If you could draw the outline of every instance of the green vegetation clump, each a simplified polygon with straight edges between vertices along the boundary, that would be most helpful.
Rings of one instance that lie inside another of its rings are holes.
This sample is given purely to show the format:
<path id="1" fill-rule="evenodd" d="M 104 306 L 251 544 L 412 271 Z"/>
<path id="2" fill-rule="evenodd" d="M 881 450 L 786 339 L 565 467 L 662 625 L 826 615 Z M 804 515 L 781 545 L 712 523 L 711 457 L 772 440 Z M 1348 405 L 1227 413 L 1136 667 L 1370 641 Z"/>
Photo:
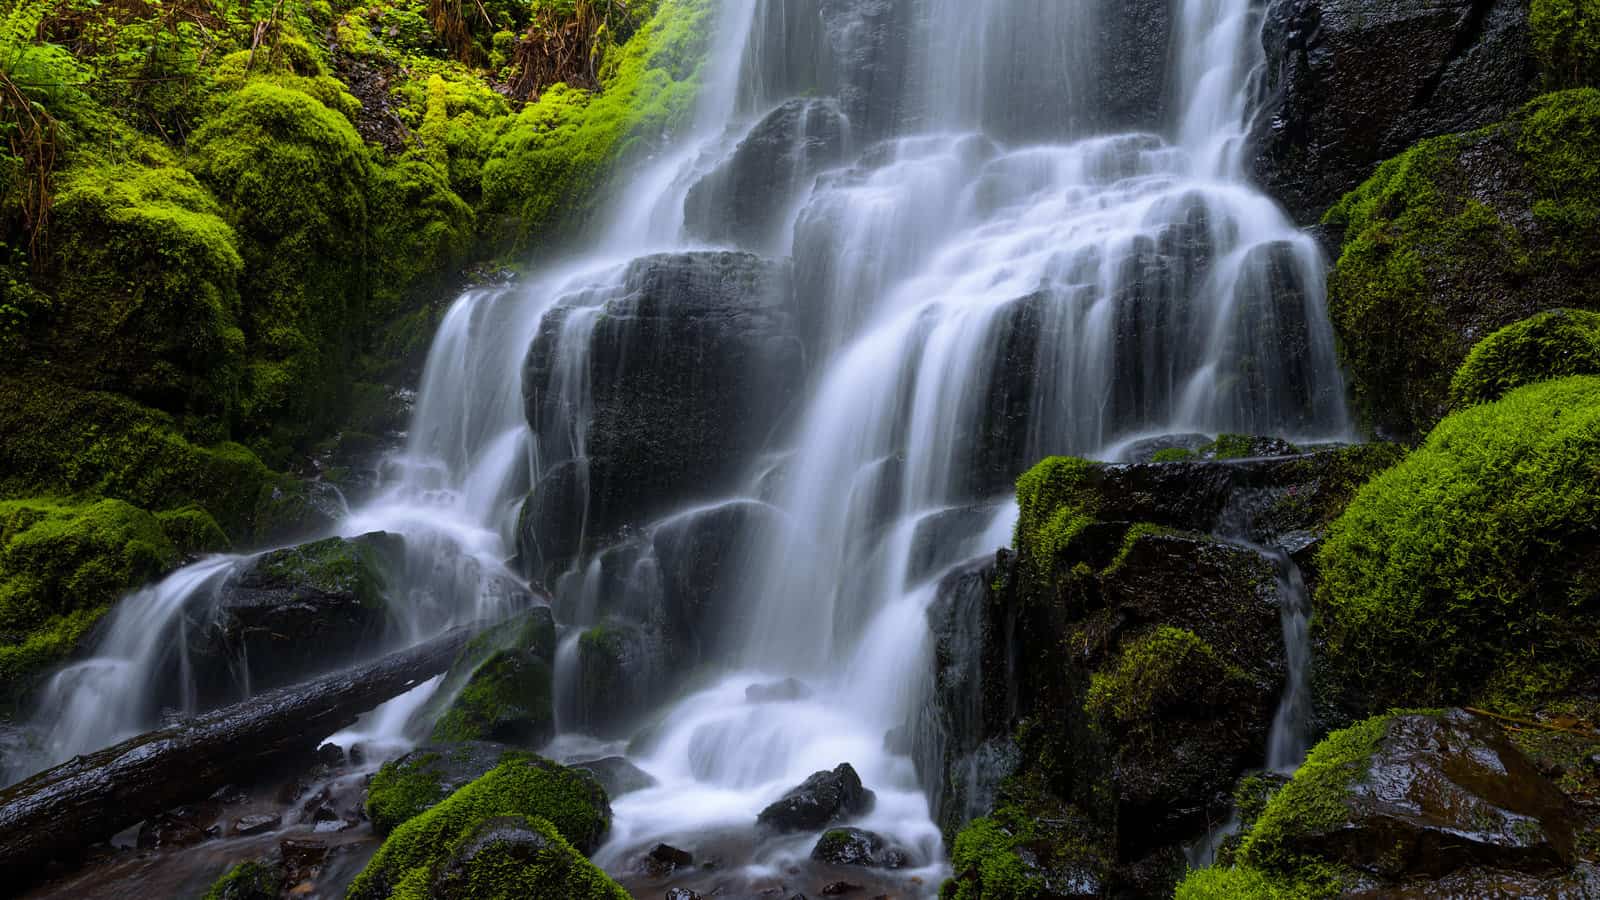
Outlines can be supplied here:
<path id="1" fill-rule="evenodd" d="M 386 607 L 385 588 L 388 551 L 399 552 L 400 539 L 383 533 L 377 533 L 352 540 L 334 537 L 271 552 L 261 557 L 252 568 L 252 576 L 274 583 L 323 594 L 353 596 L 365 607 L 379 609 Z"/>
<path id="2" fill-rule="evenodd" d="M 1529 103 L 1507 122 L 1469 134 L 1432 138 L 1384 163 L 1370 179 L 1329 210 L 1324 222 L 1344 231 L 1344 246 L 1329 282 L 1329 304 L 1360 407 L 1379 425 L 1407 438 L 1425 432 L 1448 408 L 1449 380 L 1472 346 L 1471 334 L 1493 330 L 1547 308 L 1600 306 L 1600 247 L 1587 237 L 1600 227 L 1600 91 L 1591 88 L 1548 94 Z M 1508 178 L 1528 190 L 1501 188 Z M 1495 167 L 1492 184 L 1482 167 Z"/>
<path id="3" fill-rule="evenodd" d="M 1105 866 L 1105 852 L 1091 837 L 1094 830 L 1073 808 L 1030 809 L 1027 804 L 1005 803 L 988 816 L 971 821 L 956 837 L 952 852 L 953 878 L 941 885 L 940 900 L 1033 900 L 1051 895 L 1049 888 L 1054 876 L 1066 873 L 1095 877 Z"/>
<path id="4" fill-rule="evenodd" d="M 440 756 L 436 753 L 424 753 L 384 763 L 369 784 L 365 809 L 375 831 L 380 835 L 387 834 L 444 799 L 443 774 L 439 766 Z"/>
<path id="5" fill-rule="evenodd" d="M 1189 630 L 1162 625 L 1151 632 L 1125 643 L 1117 661 L 1108 671 L 1093 673 L 1084 706 L 1093 719 L 1120 730 L 1138 731 L 1158 727 L 1162 710 L 1197 702 L 1203 695 L 1214 695 L 1232 685 L 1249 685 L 1249 675 L 1221 658 L 1212 646 Z"/>
<path id="6" fill-rule="evenodd" d="M 561 838 L 582 852 L 593 851 L 610 827 L 610 810 L 604 790 L 586 773 L 564 767 L 529 754 L 516 754 L 435 806 L 398 826 L 352 885 L 348 896 L 354 900 L 378 900 L 389 897 L 427 897 L 427 889 L 454 851 L 486 820 L 502 816 L 524 816 L 548 821 Z"/>
<path id="7" fill-rule="evenodd" d="M 452 898 L 494 898 L 498 900 L 521 898 L 582 898 L 586 900 L 629 900 L 630 894 L 575 849 L 551 823 L 540 817 L 519 815 L 486 819 L 451 845 L 449 861 L 440 873 L 431 876 L 425 869 L 414 869 L 389 895 L 396 900 L 448 900 Z"/>
<path id="8" fill-rule="evenodd" d="M 283 887 L 284 874 L 281 868 L 258 861 L 246 861 L 235 866 L 213 883 L 204 895 L 203 900 L 277 900 Z"/>
<path id="9" fill-rule="evenodd" d="M 1260 870 L 1246 867 L 1213 867 L 1190 871 L 1176 891 L 1176 900 L 1319 900 L 1338 896 L 1338 887 L 1317 883 L 1309 883 L 1274 876 Z"/>
<path id="10" fill-rule="evenodd" d="M 494 654 L 476 669 L 434 728 L 430 740 L 437 741 L 489 740 L 516 743 L 540 742 L 554 733 L 552 671 L 546 661 L 524 650 L 503 650 Z"/>
<path id="11" fill-rule="evenodd" d="M 1081 458 L 1056 456 L 1043 460 L 1019 478 L 1016 485 L 1019 515 L 1014 535 L 1015 548 L 1038 579 L 1047 581 L 1060 555 L 1083 529 L 1094 521 L 1097 499 L 1087 486 L 1088 477 L 1095 464 Z"/>
<path id="12" fill-rule="evenodd" d="M 70 653 L 94 623 L 123 592 L 159 575 L 176 564 L 181 556 L 156 516 L 118 500 L 107 499 L 80 504 L 46 500 L 0 501 L 0 683 L 7 683 Z"/>
<path id="13" fill-rule="evenodd" d="M 1552 89 L 1600 84 L 1600 11 L 1591 0 L 1531 0 L 1530 25 L 1534 46 L 1545 82 Z"/>
<path id="14" fill-rule="evenodd" d="M 1600 374 L 1600 313 L 1578 310 L 1559 309 L 1541 313 L 1501 329 L 1478 343 L 1455 375 L 1451 387 L 1451 406 L 1457 409 L 1498 399 L 1513 389 L 1548 379 L 1581 374 Z"/>
<path id="15" fill-rule="evenodd" d="M 1471 698 L 1492 674 L 1525 696 L 1558 690 L 1569 676 L 1594 668 L 1586 637 L 1595 628 L 1594 598 L 1600 579 L 1595 549 L 1600 546 L 1600 378 L 1580 376 L 1519 388 L 1498 401 L 1466 409 L 1441 422 L 1417 451 L 1364 486 L 1331 530 L 1319 554 L 1318 623 L 1323 637 L 1326 674 L 1338 688 L 1368 709 L 1419 701 L 1436 702 Z"/>

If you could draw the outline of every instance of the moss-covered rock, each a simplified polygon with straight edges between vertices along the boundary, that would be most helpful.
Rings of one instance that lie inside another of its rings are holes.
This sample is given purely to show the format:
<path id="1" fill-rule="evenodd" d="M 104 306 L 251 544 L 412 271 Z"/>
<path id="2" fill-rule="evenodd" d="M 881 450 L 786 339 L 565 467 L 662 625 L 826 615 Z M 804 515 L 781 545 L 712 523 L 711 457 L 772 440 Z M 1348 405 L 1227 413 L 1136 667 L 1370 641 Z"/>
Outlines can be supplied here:
<path id="1" fill-rule="evenodd" d="M 1241 691 L 1250 692 L 1250 678 L 1244 671 L 1220 658 L 1214 648 L 1190 631 L 1165 625 L 1125 643 L 1114 665 L 1093 674 L 1084 709 L 1104 727 L 1124 732 L 1151 732 L 1162 727 L 1163 714 L 1176 706 L 1213 705 L 1215 699 Z M 1161 740 L 1169 740 L 1171 735 L 1163 734 Z"/>
<path id="2" fill-rule="evenodd" d="M 445 871 L 452 854 L 462 847 L 485 821 L 503 816 L 519 816 L 546 820 L 563 840 L 582 853 L 593 852 L 609 828 L 611 815 L 605 792 L 587 773 L 569 769 L 530 754 L 517 754 L 430 809 L 398 826 L 350 888 L 351 900 L 376 900 L 393 897 L 428 897 L 428 886 Z"/>
<path id="3" fill-rule="evenodd" d="M 440 871 L 429 880 L 417 869 L 389 895 L 397 900 L 509 900 L 540 897 L 584 898 L 588 900 L 627 900 L 631 895 L 574 849 L 557 828 L 541 817 L 514 815 L 484 819 L 449 846 L 449 858 Z"/>
<path id="4" fill-rule="evenodd" d="M 500 744 L 468 741 L 443 745 L 424 745 L 397 759 L 385 763 L 370 781 L 365 809 L 378 834 L 387 834 L 504 762 L 522 759 L 526 755 Z"/>
<path id="5" fill-rule="evenodd" d="M 18 679 L 69 654 L 122 593 L 174 567 L 182 556 L 156 516 L 120 501 L 109 499 L 78 504 L 53 500 L 0 501 L 0 649 L 0 688 L 16 688 Z"/>
<path id="6" fill-rule="evenodd" d="M 1475 346 L 1451 382 L 1450 405 L 1456 409 L 1498 399 L 1510 390 L 1540 381 L 1571 375 L 1600 374 L 1600 313 L 1577 310 L 1559 309 L 1539 314 L 1505 327 L 1483 339 Z"/>
<path id="7" fill-rule="evenodd" d="M 1530 25 L 1534 46 L 1546 84 L 1552 88 L 1592 86 L 1600 82 L 1600 12 L 1593 7 L 1591 0 L 1532 0 L 1530 11 Z"/>
<path id="8" fill-rule="evenodd" d="M 1537 312 L 1563 307 L 1600 307 L 1600 249 L 1584 237 L 1600 226 L 1600 90 L 1584 89 L 1550 94 L 1532 101 L 1506 123 L 1468 134 L 1433 138 L 1382 165 L 1372 178 L 1329 210 L 1325 222 L 1344 233 L 1343 249 L 1329 282 L 1331 312 L 1362 411 L 1379 428 L 1406 439 L 1426 432 L 1446 411 L 1450 378 L 1478 338 Z"/>
<path id="9" fill-rule="evenodd" d="M 280 866 L 253 860 L 240 863 L 233 867 L 210 886 L 202 900 L 277 900 L 283 888 L 284 874 Z"/>
<path id="10" fill-rule="evenodd" d="M 956 838 L 952 852 L 953 877 L 940 888 L 939 900 L 1033 900 L 1045 897 L 1087 897 L 1104 895 L 1112 853 L 1104 843 L 1104 833 L 1080 812 L 1068 806 L 1010 803 L 967 825 Z"/>
<path id="11" fill-rule="evenodd" d="M 554 619 L 548 607 L 534 607 L 484 632 L 466 646 L 452 665 L 434 696 L 416 715 L 417 727 L 430 729 L 432 742 L 491 741 L 534 747 L 554 736 L 554 713 L 552 683 L 556 638 Z"/>
<path id="12" fill-rule="evenodd" d="M 1415 453 L 1365 486 L 1333 527 L 1319 555 L 1318 623 L 1323 644 L 1321 681 L 1352 713 L 1407 702 L 1441 702 L 1472 697 L 1485 690 L 1527 701 L 1565 689 L 1573 678 L 1593 676 L 1596 667 L 1585 636 L 1595 627 L 1594 599 L 1600 586 L 1595 550 L 1600 537 L 1600 377 L 1573 377 L 1517 389 L 1498 401 L 1461 411 L 1439 424 Z"/>

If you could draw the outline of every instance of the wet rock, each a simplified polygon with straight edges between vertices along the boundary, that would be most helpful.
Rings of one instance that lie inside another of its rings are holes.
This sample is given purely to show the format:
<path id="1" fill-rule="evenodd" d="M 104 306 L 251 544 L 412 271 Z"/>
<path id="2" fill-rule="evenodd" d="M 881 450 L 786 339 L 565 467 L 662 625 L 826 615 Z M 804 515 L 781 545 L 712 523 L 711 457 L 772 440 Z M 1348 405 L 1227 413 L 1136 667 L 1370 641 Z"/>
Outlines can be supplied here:
<path id="1" fill-rule="evenodd" d="M 344 766 L 347 760 L 345 750 L 337 744 L 325 743 L 316 750 L 316 759 L 319 765 L 331 769 L 335 769 Z"/>
<path id="2" fill-rule="evenodd" d="M 573 763 L 570 768 L 586 770 L 595 777 L 610 797 L 614 798 L 629 793 L 654 787 L 658 784 L 658 780 L 623 757 L 617 756 L 583 762 Z"/>
<path id="3" fill-rule="evenodd" d="M 1317 221 L 1328 206 L 1371 174 L 1377 164 L 1429 136 L 1466 131 L 1501 120 L 1535 93 L 1536 77 L 1530 45 L 1527 4 L 1516 0 L 1446 0 L 1425 4 L 1396 3 L 1385 0 L 1277 0 L 1270 6 L 1263 38 L 1267 55 L 1267 88 L 1275 102 L 1259 117 L 1251 140 L 1257 149 L 1254 165 L 1258 179 L 1302 225 Z"/>
<path id="4" fill-rule="evenodd" d="M 620 737 L 671 691 L 675 674 L 669 664 L 669 648 L 660 630 L 617 619 L 608 620 L 583 632 L 577 646 L 577 702 L 571 713 L 574 727 L 592 734 Z"/>
<path id="5" fill-rule="evenodd" d="M 818 830 L 834 823 L 870 812 L 875 801 L 875 794 L 863 786 L 857 773 L 849 763 L 842 763 L 833 770 L 814 773 L 800 785 L 763 810 L 758 817 L 758 824 L 782 832 Z"/>
<path id="6" fill-rule="evenodd" d="M 904 867 L 907 863 L 907 856 L 903 850 L 889 846 L 883 837 L 875 833 L 856 828 L 836 828 L 825 831 L 811 851 L 810 859 L 836 865 L 847 865 L 895 869 Z"/>
<path id="7" fill-rule="evenodd" d="M 283 821 L 280 814 L 257 814 L 240 817 L 233 822 L 232 832 L 237 835 L 253 835 L 273 830 L 279 827 Z"/>
<path id="8" fill-rule="evenodd" d="M 702 895 L 690 889 L 689 888 L 672 888 L 667 891 L 665 895 L 665 900 L 702 900 Z"/>
<path id="9" fill-rule="evenodd" d="M 206 832 L 216 817 L 217 810 L 206 803 L 178 807 L 149 819 L 140 827 L 137 837 L 137 846 L 141 849 L 166 849 L 191 846 L 203 842 L 210 836 Z"/>
<path id="10" fill-rule="evenodd" d="M 690 868 L 693 864 L 693 856 L 688 852 L 661 842 L 651 849 L 643 861 L 643 867 L 647 873 L 655 877 L 665 877 L 680 869 Z"/>
<path id="11" fill-rule="evenodd" d="M 1157 436 L 1134 441 L 1124 446 L 1117 455 L 1117 462 L 1135 464 L 1145 464 L 1155 462 L 1158 454 L 1174 451 L 1184 454 L 1197 455 L 1201 449 L 1212 443 L 1213 438 L 1204 434 L 1189 433 Z"/>
<path id="12" fill-rule="evenodd" d="M 982 536 L 1001 510 L 1000 504 L 983 504 L 946 509 L 929 514 L 918 521 L 912 536 L 910 554 L 907 564 L 907 580 L 912 583 L 940 574 L 938 569 L 949 564 L 951 560 L 963 560 L 980 555 L 987 556 L 998 548 L 981 545 L 973 536 Z"/>
<path id="13" fill-rule="evenodd" d="M 745 693 L 747 701 L 754 703 L 781 702 L 790 702 L 808 699 L 814 694 L 809 686 L 795 678 L 787 678 L 780 681 L 762 684 L 754 684 L 747 687 Z"/>
<path id="14" fill-rule="evenodd" d="M 440 687 L 412 719 L 411 730 L 431 729 L 430 742 L 484 741 L 532 746 L 544 743 L 554 735 L 553 675 L 552 668 L 557 633 L 551 609 L 542 606 L 529 609 L 490 629 L 471 642 L 452 665 Z"/>
<path id="15" fill-rule="evenodd" d="M 821 893 L 825 896 L 841 896 L 861 891 L 863 887 L 862 885 L 844 881 L 836 881 L 827 884 L 823 887 Z"/>
<path id="16" fill-rule="evenodd" d="M 329 847 L 325 841 L 310 839 L 287 839 L 279 842 L 279 854 L 282 861 L 282 868 L 290 884 L 298 884 L 315 879 L 326 864 L 329 856 Z"/>
<path id="17" fill-rule="evenodd" d="M 1437 878 L 1473 870 L 1502 870 L 1531 873 L 1565 870 L 1574 860 L 1575 820 L 1564 795 L 1515 748 L 1498 727 L 1461 709 L 1438 715 L 1419 714 L 1396 716 L 1386 724 L 1365 776 L 1356 778 L 1343 795 L 1341 817 L 1328 823 L 1310 822 L 1284 836 L 1286 849 L 1343 864 L 1391 883 L 1418 877 Z"/>
<path id="18" fill-rule="evenodd" d="M 531 505 L 525 508 L 520 549 L 526 565 L 536 575 L 558 573 L 573 553 L 607 545 L 624 525 L 650 521 L 692 501 L 729 492 L 742 463 L 759 452 L 788 413 L 804 378 L 804 352 L 796 325 L 791 265 L 741 253 L 706 252 L 644 257 L 628 265 L 618 285 L 566 299 L 544 319 L 528 353 L 524 375 L 527 418 L 539 439 L 546 480 L 562 472 L 563 489 L 547 494 L 536 486 Z M 585 410 L 572 408 L 573 377 L 582 377 L 586 394 L 585 458 L 574 459 L 569 431 Z M 581 351 L 589 369 L 579 375 L 562 366 Z M 574 545 L 574 532 L 588 542 Z"/>
<path id="19" fill-rule="evenodd" d="M 293 682 L 346 665 L 367 654 L 381 639 L 390 620 L 385 594 L 388 573 L 404 556 L 403 542 L 399 536 L 377 533 L 351 539 L 331 538 L 264 554 L 247 565 L 223 586 L 209 620 L 189 631 L 188 655 L 194 674 L 191 680 L 202 706 L 211 706 L 243 697 L 246 683 L 254 693 Z"/>
<path id="20" fill-rule="evenodd" d="M 725 161 L 691 188 L 685 202 L 685 226 L 692 234 L 712 242 L 724 241 L 759 250 L 777 250 L 785 215 L 804 193 L 817 173 L 840 162 L 844 155 L 848 126 L 837 100 L 804 98 L 784 102 L 755 125 Z"/>
<path id="21" fill-rule="evenodd" d="M 564 841 L 547 821 L 519 816 L 488 817 L 472 827 L 432 880 L 429 896 L 441 900 L 464 900 L 483 895 L 483 884 L 494 884 L 497 896 L 621 898 L 627 896 Z"/>
<path id="22" fill-rule="evenodd" d="M 231 868 L 207 889 L 205 896 L 209 900 L 278 900 L 284 886 L 285 874 L 280 864 L 264 859 L 243 862 Z"/>

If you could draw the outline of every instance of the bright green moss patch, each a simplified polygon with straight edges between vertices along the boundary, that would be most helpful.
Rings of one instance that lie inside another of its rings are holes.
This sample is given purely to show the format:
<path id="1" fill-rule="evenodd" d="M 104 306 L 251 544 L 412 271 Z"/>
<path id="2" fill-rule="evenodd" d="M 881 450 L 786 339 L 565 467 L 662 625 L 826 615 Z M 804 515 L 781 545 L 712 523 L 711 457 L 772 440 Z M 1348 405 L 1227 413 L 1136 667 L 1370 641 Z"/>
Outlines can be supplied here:
<path id="1" fill-rule="evenodd" d="M 283 886 L 284 874 L 281 868 L 256 861 L 248 861 L 236 865 L 211 885 L 202 900 L 276 900 Z"/>
<path id="2" fill-rule="evenodd" d="M 1518 389 L 1497 402 L 1470 408 L 1441 422 L 1421 448 L 1365 486 L 1332 528 L 1320 553 L 1319 618 L 1331 677 L 1350 695 L 1371 708 L 1407 702 L 1469 698 L 1493 671 L 1530 649 L 1546 664 L 1591 665 L 1583 636 L 1595 627 L 1592 600 L 1600 583 L 1595 547 L 1600 547 L 1600 377 L 1573 377 Z"/>
<path id="3" fill-rule="evenodd" d="M 1451 384 L 1451 404 L 1456 409 L 1497 399 L 1515 388 L 1553 378 L 1582 374 L 1600 374 L 1600 313 L 1563 309 L 1542 313 L 1503 328 L 1477 344 L 1456 374 Z"/>
<path id="4" fill-rule="evenodd" d="M 386 834 L 438 803 L 444 796 L 441 771 L 438 765 L 440 758 L 437 753 L 425 753 L 386 763 L 373 776 L 368 788 L 366 811 L 375 831 L 380 834 Z"/>
<path id="5" fill-rule="evenodd" d="M 451 853 L 483 821 L 500 816 L 523 816 L 547 819 L 564 839 L 582 850 L 593 851 L 610 825 L 610 810 L 603 789 L 586 774 L 528 755 L 511 758 L 422 814 L 400 824 L 349 889 L 352 900 L 377 900 L 388 897 L 427 896 L 426 890 Z"/>
<path id="6" fill-rule="evenodd" d="M 270 583 L 291 585 L 296 589 L 324 594 L 354 596 L 365 607 L 379 609 L 386 607 L 385 588 L 389 553 L 399 554 L 403 545 L 401 539 L 384 533 L 378 533 L 353 540 L 335 537 L 270 552 L 259 559 L 252 570 L 253 577 Z"/>
<path id="7" fill-rule="evenodd" d="M 1161 625 L 1153 631 L 1126 643 L 1118 659 L 1108 671 L 1093 673 L 1084 709 L 1094 719 L 1122 730 L 1147 730 L 1159 726 L 1161 710 L 1197 701 L 1201 695 L 1227 689 L 1230 683 L 1249 686 L 1249 675 L 1221 659 L 1213 647 L 1189 630 Z"/>
<path id="8" fill-rule="evenodd" d="M 1301 881 L 1272 875 L 1257 869 L 1246 867 L 1213 867 L 1190 871 L 1176 891 L 1176 900 L 1320 900 L 1338 896 L 1338 888 L 1332 884 Z"/>
<path id="9" fill-rule="evenodd" d="M 1051 896 L 1051 881 L 1063 874 L 1085 876 L 1092 882 L 1105 865 L 1104 851 L 1093 838 L 1094 828 L 1073 808 L 1052 808 L 1045 814 L 1018 804 L 1005 804 L 986 817 L 971 821 L 956 837 L 952 852 L 953 878 L 942 886 L 939 900 L 1030 900 Z M 1018 850 L 1028 853 L 1027 861 Z"/>
<path id="10" fill-rule="evenodd" d="M 1600 83 L 1600 8 L 1591 0 L 1531 0 L 1530 25 L 1535 49 L 1545 81 L 1551 88 L 1574 87 Z"/>
<path id="11" fill-rule="evenodd" d="M 88 629 L 122 593 L 176 566 L 180 555 L 156 516 L 114 499 L 78 504 L 48 499 L 0 501 L 0 684 L 11 682 L 70 653 Z"/>
<path id="12" fill-rule="evenodd" d="M 448 861 L 437 874 L 420 868 L 411 871 L 389 896 L 397 900 L 448 900 L 452 898 L 471 898 L 485 900 L 519 900 L 523 898 L 570 898 L 586 900 L 629 900 L 630 895 L 574 848 L 553 824 L 540 817 L 519 815 L 486 819 L 448 846 Z"/>
<path id="13" fill-rule="evenodd" d="M 526 651 L 506 650 L 495 653 L 476 670 L 435 726 L 430 739 L 436 741 L 489 740 L 517 743 L 538 743 L 554 733 L 552 686 L 552 673 L 548 663 Z"/>
<path id="14" fill-rule="evenodd" d="M 1014 535 L 1015 548 L 1039 579 L 1048 579 L 1059 556 L 1085 527 L 1093 522 L 1097 499 L 1085 484 L 1094 464 L 1084 459 L 1058 456 L 1044 459 L 1017 480 L 1019 515 Z"/>

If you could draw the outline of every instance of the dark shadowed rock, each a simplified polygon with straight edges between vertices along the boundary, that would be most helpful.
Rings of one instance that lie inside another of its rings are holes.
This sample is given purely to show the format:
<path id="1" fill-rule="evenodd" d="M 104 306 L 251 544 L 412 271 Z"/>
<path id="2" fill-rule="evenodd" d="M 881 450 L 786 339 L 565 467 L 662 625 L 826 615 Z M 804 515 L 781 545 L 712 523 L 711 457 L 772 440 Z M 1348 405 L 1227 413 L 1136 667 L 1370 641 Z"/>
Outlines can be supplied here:
<path id="1" fill-rule="evenodd" d="M 696 236 L 712 241 L 723 241 L 758 250 L 776 250 L 786 215 L 808 190 L 817 173 L 842 161 L 849 127 L 835 99 L 793 99 L 782 104 L 755 125 L 727 159 L 690 189 L 685 200 L 685 226 Z"/>
<path id="2" fill-rule="evenodd" d="M 653 787 L 659 783 L 657 779 L 624 758 L 620 757 L 611 757 L 572 764 L 570 768 L 586 770 L 593 775 L 612 798 L 628 793 Z"/>
<path id="3" fill-rule="evenodd" d="M 869 812 L 875 801 L 875 794 L 863 786 L 858 775 L 850 764 L 844 762 L 833 770 L 814 773 L 800 785 L 763 810 L 758 817 L 758 824 L 782 832 L 818 830 L 834 823 Z"/>
<path id="4" fill-rule="evenodd" d="M 693 855 L 688 852 L 664 843 L 658 843 L 652 848 L 643 861 L 643 870 L 656 877 L 666 877 L 681 869 L 689 869 L 693 864 Z"/>
<path id="5" fill-rule="evenodd" d="M 1520 0 L 1444 0 L 1425 4 L 1380 0 L 1274 0 L 1263 35 L 1267 54 L 1267 87 L 1275 103 L 1258 118 L 1254 134 L 1256 175 L 1302 225 L 1317 220 L 1333 201 L 1362 182 L 1379 163 L 1426 137 L 1469 130 L 1501 120 L 1535 92 L 1535 73 L 1528 29 L 1528 5 Z"/>
<path id="6" fill-rule="evenodd" d="M 609 544 L 623 527 L 651 521 L 696 499 L 727 495 L 743 464 L 771 441 L 804 379 L 804 352 L 795 321 L 790 265 L 740 253 L 706 252 L 645 257 L 630 263 L 617 286 L 571 299 L 545 317 L 528 354 L 524 382 L 527 418 L 539 439 L 545 473 L 524 513 L 520 551 L 534 575 L 556 574 L 573 555 Z M 568 376 L 583 379 L 587 409 L 569 409 Z M 562 367 L 569 353 L 585 352 L 588 371 L 573 374 Z M 574 459 L 571 429 L 585 428 L 584 458 Z"/>

